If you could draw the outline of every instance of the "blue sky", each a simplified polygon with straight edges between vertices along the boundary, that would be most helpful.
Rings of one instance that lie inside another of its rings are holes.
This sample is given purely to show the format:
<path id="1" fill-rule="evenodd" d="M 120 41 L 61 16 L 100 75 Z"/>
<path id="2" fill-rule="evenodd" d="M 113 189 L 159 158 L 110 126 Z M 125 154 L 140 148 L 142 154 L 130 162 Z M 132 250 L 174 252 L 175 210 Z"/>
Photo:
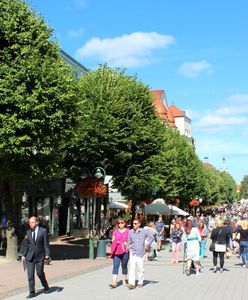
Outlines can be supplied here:
<path id="1" fill-rule="evenodd" d="M 248 38 L 247 34 L 248 22 L 247 14 L 248 8 L 248 1 L 214 0 L 203 1 L 195 0 L 180 1 L 160 0 L 32 0 L 31 4 L 37 13 L 43 16 L 54 30 L 54 36 L 62 48 L 88 68 L 94 69 L 100 63 L 107 62 L 110 66 L 127 68 L 127 74 L 135 74 L 152 89 L 165 89 L 169 105 L 173 102 L 180 108 L 186 111 L 192 120 L 192 129 L 196 142 L 196 150 L 201 160 L 207 156 L 210 162 L 218 169 L 222 167 L 222 158 L 226 158 L 226 168 L 238 183 L 248 171 Z"/>

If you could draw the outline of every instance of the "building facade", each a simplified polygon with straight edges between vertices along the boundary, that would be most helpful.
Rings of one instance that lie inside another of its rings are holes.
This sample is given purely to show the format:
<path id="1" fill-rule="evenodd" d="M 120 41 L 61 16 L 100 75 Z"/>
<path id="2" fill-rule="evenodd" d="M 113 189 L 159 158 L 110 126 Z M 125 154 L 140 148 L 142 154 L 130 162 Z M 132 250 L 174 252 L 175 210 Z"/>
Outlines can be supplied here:
<path id="1" fill-rule="evenodd" d="M 192 136 L 191 119 L 187 116 L 185 112 L 179 109 L 176 105 L 173 104 L 169 106 L 168 107 L 167 98 L 164 90 L 151 90 L 150 93 L 153 99 L 154 106 L 159 118 L 160 118 L 166 122 L 170 127 L 175 128 L 179 131 L 181 135 L 185 136 L 189 141 L 191 143 L 194 145 L 194 140 Z"/>

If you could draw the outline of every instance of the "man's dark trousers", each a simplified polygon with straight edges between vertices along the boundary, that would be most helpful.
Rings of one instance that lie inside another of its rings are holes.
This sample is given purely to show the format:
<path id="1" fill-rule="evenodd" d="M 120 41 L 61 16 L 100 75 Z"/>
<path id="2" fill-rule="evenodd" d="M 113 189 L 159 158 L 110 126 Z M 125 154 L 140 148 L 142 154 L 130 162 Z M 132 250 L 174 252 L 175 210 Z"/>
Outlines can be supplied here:
<path id="1" fill-rule="evenodd" d="M 34 261 L 26 261 L 28 277 L 29 289 L 30 293 L 31 292 L 35 291 L 35 267 L 36 269 L 36 273 L 40 280 L 43 287 L 47 287 L 48 285 L 47 281 L 45 277 L 44 268 L 44 260 L 40 261 L 32 260 Z"/>

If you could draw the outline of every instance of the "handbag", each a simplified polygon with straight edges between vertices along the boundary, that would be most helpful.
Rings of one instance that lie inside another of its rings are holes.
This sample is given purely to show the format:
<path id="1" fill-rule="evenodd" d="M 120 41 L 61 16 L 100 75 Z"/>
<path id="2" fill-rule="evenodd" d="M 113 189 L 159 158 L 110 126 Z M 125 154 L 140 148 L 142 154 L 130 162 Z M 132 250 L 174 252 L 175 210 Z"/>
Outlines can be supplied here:
<path id="1" fill-rule="evenodd" d="M 209 251 L 213 251 L 211 252 L 215 251 L 215 243 L 216 242 L 212 241 L 209 247 Z"/>

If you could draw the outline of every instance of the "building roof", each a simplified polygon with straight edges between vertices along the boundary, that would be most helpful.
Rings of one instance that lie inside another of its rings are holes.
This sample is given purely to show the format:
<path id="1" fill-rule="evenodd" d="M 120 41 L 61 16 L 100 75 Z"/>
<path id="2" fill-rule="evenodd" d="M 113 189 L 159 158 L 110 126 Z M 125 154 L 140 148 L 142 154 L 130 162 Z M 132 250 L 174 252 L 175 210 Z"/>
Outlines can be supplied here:
<path id="1" fill-rule="evenodd" d="M 63 59 L 77 71 L 76 77 L 78 78 L 83 75 L 87 73 L 90 70 L 86 68 L 86 67 L 81 64 L 75 59 L 67 53 L 64 50 L 60 49 L 60 54 Z"/>
<path id="2" fill-rule="evenodd" d="M 181 111 L 177 106 L 173 105 L 168 106 L 167 104 L 165 91 L 162 89 L 158 90 L 150 90 L 150 95 L 151 93 L 154 103 L 155 109 L 159 117 L 164 120 L 167 120 L 170 127 L 177 128 L 176 124 L 175 123 L 175 117 L 185 117 L 189 123 L 190 122 L 191 122 L 189 118 L 185 115 L 185 112 Z"/>
<path id="3" fill-rule="evenodd" d="M 212 169 L 213 167 L 213 165 L 207 162 L 204 162 L 203 165 L 208 168 Z"/>
<path id="4" fill-rule="evenodd" d="M 169 111 L 171 112 L 174 117 L 184 117 L 185 115 L 185 113 L 178 108 L 178 107 L 174 105 L 170 105 L 169 107 Z"/>
<path id="5" fill-rule="evenodd" d="M 168 116 L 167 112 L 168 112 L 166 105 L 164 103 L 163 98 L 165 95 L 164 90 L 151 90 L 150 93 L 151 94 L 154 101 L 155 109 L 161 119 L 166 120 L 168 120 Z"/>
<path id="6" fill-rule="evenodd" d="M 169 124 L 170 126 L 176 128 L 175 121 L 173 114 L 168 110 L 167 115 L 168 113 L 168 118 Z"/>

